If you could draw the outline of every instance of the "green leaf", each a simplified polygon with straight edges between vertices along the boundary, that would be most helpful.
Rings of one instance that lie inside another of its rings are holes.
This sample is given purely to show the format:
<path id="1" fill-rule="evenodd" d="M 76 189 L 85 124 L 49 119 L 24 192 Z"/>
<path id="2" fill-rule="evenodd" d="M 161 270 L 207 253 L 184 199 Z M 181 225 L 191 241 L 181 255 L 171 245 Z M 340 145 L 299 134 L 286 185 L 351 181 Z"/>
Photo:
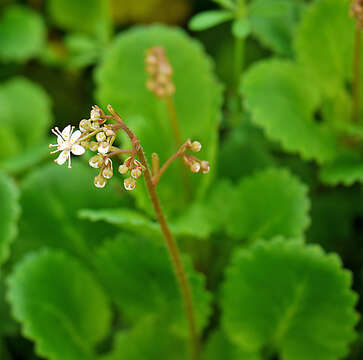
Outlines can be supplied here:
<path id="1" fill-rule="evenodd" d="M 0 142 L 0 162 L 4 161 L 8 162 L 11 161 L 10 156 L 23 156 L 27 157 L 27 150 L 45 141 L 45 136 L 52 120 L 50 99 L 45 91 L 38 85 L 24 78 L 18 77 L 10 80 L 0 85 L 0 105 L 2 110 L 0 113 L 0 122 L 2 125 L 0 132 L 0 140 L 7 140 Z"/>
<path id="2" fill-rule="evenodd" d="M 226 9 L 233 10 L 231 11 L 235 10 L 236 6 L 236 5 L 233 0 L 213 0 L 214 2 L 218 4 L 222 7 Z"/>
<path id="3" fill-rule="evenodd" d="M 37 353 L 41 356 L 53 360 L 75 359 L 84 360 L 96 359 L 94 348 L 105 336 L 109 330 L 111 315 L 109 304 L 101 286 L 94 280 L 88 270 L 73 258 L 58 250 L 43 250 L 37 253 L 29 254 L 22 262 L 18 264 L 8 280 L 9 291 L 8 298 L 11 304 L 13 313 L 16 319 L 21 322 L 23 334 L 36 343 Z"/>
<path id="4" fill-rule="evenodd" d="M 22 216 L 20 222 L 19 235 L 13 246 L 14 260 L 21 258 L 25 252 L 46 246 L 65 249 L 73 254 L 86 257 L 90 254 L 91 249 L 113 233 L 114 229 L 104 224 L 93 224 L 77 219 L 77 213 L 80 208 L 91 207 L 97 209 L 107 205 L 111 207 L 120 205 L 121 199 L 111 184 L 101 191 L 93 186 L 94 170 L 80 163 L 73 161 L 72 169 L 54 164 L 50 164 L 35 171 L 25 178 L 21 186 L 21 198 Z"/>
<path id="5" fill-rule="evenodd" d="M 200 31 L 205 30 L 225 22 L 230 20 L 234 18 L 233 12 L 226 10 L 211 10 L 200 13 L 196 15 L 190 20 L 189 25 L 189 29 L 195 31 Z"/>
<path id="6" fill-rule="evenodd" d="M 146 317 L 137 323 L 135 327 L 128 331 L 122 331 L 116 334 L 115 344 L 111 353 L 101 358 L 103 360 L 158 360 L 162 359 L 175 360 L 183 360 L 188 358 L 187 343 L 176 336 L 168 330 L 167 323 L 164 323 L 154 317 Z"/>
<path id="7" fill-rule="evenodd" d="M 353 60 L 354 21 L 348 16 L 349 10 L 349 0 L 320 0 L 313 3 L 303 17 L 297 33 L 296 41 L 295 45 L 298 59 L 312 74 L 317 80 L 318 86 L 324 89 L 327 94 L 336 94 L 341 88 L 345 86 L 346 81 L 351 78 L 351 72 Z"/>
<path id="8" fill-rule="evenodd" d="M 5 298 L 5 290 L 6 292 L 5 281 L 2 273 L 0 276 L 0 316 L 1 320 L 0 325 L 0 344 L 2 336 L 9 336 L 14 335 L 18 333 L 18 325 L 11 315 L 10 311 L 10 307 L 8 303 Z M 1 356 L 0 359 L 4 359 Z M 0 353 L 1 355 L 1 350 Z"/>
<path id="9" fill-rule="evenodd" d="M 335 185 L 342 184 L 347 186 L 351 186 L 356 182 L 363 182 L 363 158 L 355 153 L 351 153 L 347 152 L 342 154 L 333 161 L 324 165 L 321 169 L 320 176 L 321 180 L 325 183 L 331 185 Z"/>
<path id="10" fill-rule="evenodd" d="M 0 266 L 7 260 L 10 254 L 10 246 L 16 235 L 17 231 L 17 222 L 20 211 L 18 200 L 19 195 L 18 190 L 15 185 L 13 181 L 6 175 L 0 172 L 0 243 Z"/>
<path id="11" fill-rule="evenodd" d="M 244 17 L 233 21 L 232 26 L 232 32 L 235 37 L 243 39 L 249 35 L 251 31 L 251 28 L 250 23 L 248 18 Z"/>
<path id="12" fill-rule="evenodd" d="M 45 46 L 46 38 L 46 28 L 42 17 L 36 12 L 27 7 L 19 5 L 13 5 L 5 8 L 5 9 L 0 19 L 0 59 L 6 62 L 14 61 L 17 62 L 24 62 L 36 56 L 38 56 Z"/>
<path id="13" fill-rule="evenodd" d="M 230 266 L 227 270 L 223 291 L 222 308 L 223 312 L 222 321 L 223 326 L 231 340 L 243 349 L 251 351 L 260 351 L 265 347 L 272 351 L 278 352 L 280 358 L 287 360 L 304 360 L 309 359 L 330 360 L 341 359 L 347 354 L 349 345 L 355 337 L 354 327 L 358 320 L 358 315 L 354 309 L 358 296 L 351 290 L 352 277 L 350 272 L 343 269 L 340 258 L 334 254 L 326 255 L 318 245 L 305 245 L 299 241 L 287 241 L 280 238 L 267 242 L 261 242 L 249 249 L 240 249 L 235 252 Z"/>
<path id="14" fill-rule="evenodd" d="M 300 1 L 294 0 L 255 0 L 250 2 L 248 9 L 249 18 L 251 23 L 252 32 L 262 44 L 273 50 L 279 54 L 286 55 L 292 55 L 293 51 L 293 39 L 303 7 Z"/>
<path id="15" fill-rule="evenodd" d="M 168 159 L 176 150 L 169 117 L 164 101 L 155 97 L 145 86 L 147 78 L 144 61 L 145 51 L 152 46 L 157 45 L 164 46 L 174 71 L 173 80 L 176 86 L 174 100 L 183 139 L 198 139 L 204 147 L 198 155 L 212 164 L 212 171 L 206 175 L 187 173 L 191 186 L 192 195 L 188 201 L 183 190 L 179 162 L 174 163 L 160 181 L 158 191 L 162 203 L 167 205 L 168 212 L 175 213 L 183 209 L 196 197 L 200 197 L 205 191 L 212 178 L 216 150 L 217 130 L 220 115 L 221 95 L 221 89 L 212 72 L 212 64 L 210 59 L 203 51 L 199 43 L 187 36 L 184 31 L 159 25 L 147 27 L 138 27 L 125 32 L 118 36 L 96 72 L 96 79 L 97 87 L 96 96 L 103 105 L 110 103 L 123 117 L 139 138 L 148 157 L 155 151 L 159 156 L 162 163 Z M 151 212 L 148 197 L 143 187 L 139 185 L 133 193 L 137 198 L 139 206 Z"/>
<path id="16" fill-rule="evenodd" d="M 157 244 L 149 239 L 121 234 L 118 238 L 108 242 L 98 250 L 94 262 L 100 281 L 104 286 L 112 299 L 118 306 L 125 318 L 134 323 L 148 314 L 156 314 L 164 318 L 171 327 L 180 333 L 187 334 L 187 326 L 180 293 L 166 246 Z M 210 313 L 210 295 L 205 288 L 204 279 L 202 275 L 193 270 L 190 258 L 184 257 L 184 264 L 191 285 L 199 328 L 203 329 Z M 140 296 L 140 294 L 147 294 L 147 296 Z"/>
<path id="17" fill-rule="evenodd" d="M 298 152 L 305 160 L 313 159 L 319 162 L 328 161 L 335 157 L 338 150 L 335 137 L 332 131 L 323 124 L 315 123 L 313 115 L 320 102 L 320 97 L 318 91 L 301 67 L 291 62 L 272 59 L 273 60 L 262 61 L 253 66 L 245 75 L 242 90 L 246 105 L 252 114 L 252 121 L 264 129 L 269 138 L 280 142 L 285 151 L 294 153 Z"/>
<path id="18" fill-rule="evenodd" d="M 260 360 L 261 358 L 258 353 L 246 352 L 242 350 L 228 339 L 225 333 L 221 330 L 217 330 L 211 335 L 206 347 L 205 354 L 204 352 L 203 360 L 256 360 Z"/>
<path id="19" fill-rule="evenodd" d="M 80 0 L 76 1 L 70 0 L 49 0 L 47 3 L 49 15 L 55 24 L 62 29 L 70 31 L 81 32 L 99 36 L 100 40 L 107 38 L 109 32 L 110 12 L 110 2 L 107 0 Z"/>
<path id="20" fill-rule="evenodd" d="M 242 180 L 236 189 L 234 196 L 230 199 L 231 203 L 229 211 L 230 216 L 227 225 L 227 231 L 234 237 L 241 239 L 255 240 L 262 237 L 270 237 L 278 235 L 297 237 L 302 236 L 310 221 L 308 213 L 310 207 L 310 203 L 307 194 L 307 187 L 303 184 L 286 170 L 278 169 L 268 169 L 255 174 Z"/>

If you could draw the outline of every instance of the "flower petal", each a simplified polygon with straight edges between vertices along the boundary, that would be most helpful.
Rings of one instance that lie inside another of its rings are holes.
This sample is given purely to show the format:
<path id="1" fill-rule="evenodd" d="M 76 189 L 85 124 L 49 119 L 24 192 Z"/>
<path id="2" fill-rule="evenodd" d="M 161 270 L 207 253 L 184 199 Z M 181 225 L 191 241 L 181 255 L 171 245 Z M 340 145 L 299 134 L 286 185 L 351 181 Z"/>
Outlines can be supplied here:
<path id="1" fill-rule="evenodd" d="M 80 137 L 82 133 L 80 130 L 76 130 L 72 135 L 71 138 L 71 142 L 73 143 L 77 141 Z"/>
<path id="2" fill-rule="evenodd" d="M 77 155 L 81 155 L 85 153 L 85 148 L 80 145 L 76 144 L 74 145 L 73 145 L 71 150 L 72 152 L 72 154 Z"/>
<path id="3" fill-rule="evenodd" d="M 61 165 L 65 163 L 69 157 L 70 156 L 70 152 L 68 151 L 62 151 L 56 160 L 53 160 L 59 165 Z"/>
<path id="4" fill-rule="evenodd" d="M 64 140 L 68 140 L 70 137 L 71 132 L 72 128 L 71 125 L 68 125 L 68 126 L 64 128 L 62 132 L 62 137 L 63 135 Z"/>

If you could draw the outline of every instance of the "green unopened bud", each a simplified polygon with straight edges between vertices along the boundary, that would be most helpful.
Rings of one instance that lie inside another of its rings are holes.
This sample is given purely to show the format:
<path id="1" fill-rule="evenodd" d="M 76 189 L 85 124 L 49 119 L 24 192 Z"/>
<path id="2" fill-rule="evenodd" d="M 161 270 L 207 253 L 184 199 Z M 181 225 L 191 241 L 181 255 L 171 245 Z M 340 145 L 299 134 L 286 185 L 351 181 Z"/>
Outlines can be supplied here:
<path id="1" fill-rule="evenodd" d="M 198 173 L 200 169 L 200 165 L 199 162 L 195 162 L 197 161 L 193 162 L 191 166 L 190 167 L 191 171 L 194 173 Z"/>
<path id="2" fill-rule="evenodd" d="M 120 165 L 118 169 L 119 173 L 124 175 L 125 174 L 129 171 L 129 169 L 126 165 L 122 164 L 123 165 Z"/>
<path id="3" fill-rule="evenodd" d="M 104 188 L 107 182 L 107 181 L 103 176 L 99 175 L 94 178 L 94 185 L 98 188 Z"/>
<path id="4" fill-rule="evenodd" d="M 138 167 L 137 167 L 131 170 L 131 176 L 135 179 L 139 179 L 141 177 L 142 173 L 141 169 Z"/>
<path id="5" fill-rule="evenodd" d="M 104 132 L 99 132 L 98 134 L 97 132 L 96 139 L 98 142 L 102 142 L 106 140 L 106 136 Z"/>
<path id="6" fill-rule="evenodd" d="M 96 152 L 98 148 L 98 143 L 94 141 L 93 141 L 89 143 L 89 149 L 94 152 Z"/>
<path id="7" fill-rule="evenodd" d="M 124 186 L 126 190 L 130 191 L 135 189 L 136 185 L 136 180 L 131 177 L 124 179 Z"/>
<path id="8" fill-rule="evenodd" d="M 200 142 L 196 141 L 192 142 L 190 146 L 190 150 L 194 152 L 199 152 L 201 150 L 202 146 Z"/>
<path id="9" fill-rule="evenodd" d="M 94 168 L 99 168 L 103 165 L 104 161 L 102 156 L 98 154 L 98 155 L 93 156 L 89 161 L 89 165 Z"/>

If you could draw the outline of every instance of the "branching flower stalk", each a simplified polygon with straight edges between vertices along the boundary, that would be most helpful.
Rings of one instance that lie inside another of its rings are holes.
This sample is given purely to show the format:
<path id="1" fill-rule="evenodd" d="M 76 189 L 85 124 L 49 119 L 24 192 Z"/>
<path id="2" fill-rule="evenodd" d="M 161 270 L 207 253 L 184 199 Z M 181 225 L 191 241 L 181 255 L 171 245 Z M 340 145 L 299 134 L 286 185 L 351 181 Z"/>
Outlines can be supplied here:
<path id="1" fill-rule="evenodd" d="M 360 63 L 361 41 L 361 32 L 363 25 L 363 0 L 353 0 L 351 4 L 351 16 L 356 19 L 354 47 L 354 52 L 353 75 L 353 121 L 358 122 L 359 120 L 360 96 Z"/>
<path id="2" fill-rule="evenodd" d="M 161 177 L 175 159 L 181 158 L 186 166 L 194 173 L 200 172 L 207 173 L 210 167 L 208 161 L 203 161 L 188 152 L 200 152 L 201 144 L 197 141 L 188 140 L 182 144 L 177 152 L 173 155 L 160 167 L 159 157 L 154 153 L 152 157 L 152 173 L 139 140 L 129 127 L 125 124 L 120 115 L 116 113 L 112 107 L 108 105 L 110 115 L 106 115 L 97 105 L 93 107 L 90 114 L 90 119 L 85 119 L 80 122 L 79 129 L 73 132 L 74 128 L 69 125 L 62 132 L 57 128 L 51 131 L 57 136 L 57 144 L 51 144 L 50 147 L 56 147 L 55 152 L 61 152 L 55 162 L 60 165 L 64 164 L 68 159 L 68 167 L 71 167 L 70 154 L 79 155 L 84 154 L 86 149 L 98 153 L 89 160 L 89 166 L 100 170 L 98 174 L 94 179 L 94 184 L 98 189 L 106 186 L 108 179 L 113 178 L 113 163 L 111 158 L 117 155 L 128 156 L 118 168 L 118 172 L 123 175 L 131 174 L 123 180 L 125 189 L 130 191 L 135 189 L 138 179 L 144 174 L 146 186 L 156 214 L 156 218 L 160 225 L 177 279 L 182 297 L 189 329 L 193 360 L 198 360 L 200 356 L 200 345 L 192 294 L 182 261 L 179 249 L 164 215 L 156 190 L 157 185 Z M 116 134 L 119 130 L 124 131 L 132 144 L 130 149 L 121 149 L 114 146 Z M 107 123 L 108 119 L 115 123 Z"/>
<path id="3" fill-rule="evenodd" d="M 145 60 L 146 71 L 148 75 L 148 79 L 146 83 L 147 89 L 153 93 L 158 98 L 162 99 L 165 103 L 168 112 L 171 128 L 173 135 L 176 148 L 178 148 L 183 143 L 182 135 L 173 97 L 176 90 L 175 84 L 172 82 L 173 69 L 166 55 L 165 49 L 161 46 L 153 46 L 147 50 Z M 190 186 L 189 177 L 181 161 L 180 168 L 186 200 L 190 197 Z"/>

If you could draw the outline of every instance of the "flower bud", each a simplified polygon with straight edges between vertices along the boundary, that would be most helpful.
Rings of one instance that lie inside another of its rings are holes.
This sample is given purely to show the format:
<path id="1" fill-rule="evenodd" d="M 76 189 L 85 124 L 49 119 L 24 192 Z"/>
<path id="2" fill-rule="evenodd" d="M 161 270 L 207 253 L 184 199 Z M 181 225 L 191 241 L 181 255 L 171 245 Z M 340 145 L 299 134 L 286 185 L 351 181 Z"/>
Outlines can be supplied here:
<path id="1" fill-rule="evenodd" d="M 83 141 L 81 141 L 80 145 L 85 149 L 87 150 L 89 147 L 89 141 L 85 140 Z"/>
<path id="2" fill-rule="evenodd" d="M 99 109 L 94 107 L 91 111 L 90 113 L 90 117 L 92 121 L 96 121 L 100 120 L 101 116 L 101 113 Z"/>
<path id="3" fill-rule="evenodd" d="M 197 141 L 193 141 L 195 142 L 192 142 L 190 146 L 190 150 L 193 152 L 199 152 L 201 150 L 202 146 L 200 142 Z"/>
<path id="4" fill-rule="evenodd" d="M 125 174 L 129 171 L 129 169 L 126 165 L 122 164 L 123 165 L 120 165 L 118 169 L 119 173 L 124 175 Z"/>
<path id="5" fill-rule="evenodd" d="M 110 128 L 106 128 L 104 131 L 107 137 L 108 136 L 114 136 L 116 135 L 114 131 Z"/>
<path id="6" fill-rule="evenodd" d="M 142 173 L 141 169 L 138 167 L 137 167 L 131 170 L 131 176 L 135 179 L 137 179 L 141 177 Z"/>
<path id="7" fill-rule="evenodd" d="M 94 185 L 98 188 L 104 188 L 107 182 L 107 181 L 103 176 L 99 175 L 94 178 Z"/>
<path id="8" fill-rule="evenodd" d="M 110 149 L 110 144 L 106 142 L 100 142 L 98 148 L 98 152 L 104 155 L 108 153 Z"/>
<path id="9" fill-rule="evenodd" d="M 102 176 L 106 179 L 111 179 L 113 175 L 113 170 L 109 168 L 105 168 L 102 173 Z"/>
<path id="10" fill-rule="evenodd" d="M 80 131 L 83 132 L 87 131 L 91 129 L 91 124 L 89 120 L 85 119 L 84 119 L 80 121 L 79 126 Z"/>
<path id="11" fill-rule="evenodd" d="M 191 171 L 194 173 L 198 173 L 200 169 L 200 165 L 199 162 L 195 162 L 197 161 L 193 162 L 191 166 L 190 167 Z"/>
<path id="12" fill-rule="evenodd" d="M 104 132 L 100 131 L 102 132 L 97 133 L 96 138 L 96 139 L 98 142 L 102 142 L 106 140 L 106 136 Z"/>
<path id="13" fill-rule="evenodd" d="M 89 143 L 89 149 L 94 152 L 96 152 L 98 148 L 98 143 L 94 141 L 93 141 Z"/>
<path id="14" fill-rule="evenodd" d="M 202 161 L 201 164 L 201 172 L 204 174 L 208 173 L 210 170 L 210 165 L 208 161 Z"/>
<path id="15" fill-rule="evenodd" d="M 100 168 L 103 164 L 104 161 L 102 156 L 98 154 L 94 156 L 89 160 L 89 165 L 94 168 Z"/>
<path id="16" fill-rule="evenodd" d="M 98 121 L 92 121 L 91 124 L 91 128 L 94 130 L 96 130 L 100 128 L 100 125 Z"/>
<path id="17" fill-rule="evenodd" d="M 136 180 L 131 177 L 124 179 L 124 186 L 126 190 L 130 191 L 135 189 L 136 185 Z"/>

